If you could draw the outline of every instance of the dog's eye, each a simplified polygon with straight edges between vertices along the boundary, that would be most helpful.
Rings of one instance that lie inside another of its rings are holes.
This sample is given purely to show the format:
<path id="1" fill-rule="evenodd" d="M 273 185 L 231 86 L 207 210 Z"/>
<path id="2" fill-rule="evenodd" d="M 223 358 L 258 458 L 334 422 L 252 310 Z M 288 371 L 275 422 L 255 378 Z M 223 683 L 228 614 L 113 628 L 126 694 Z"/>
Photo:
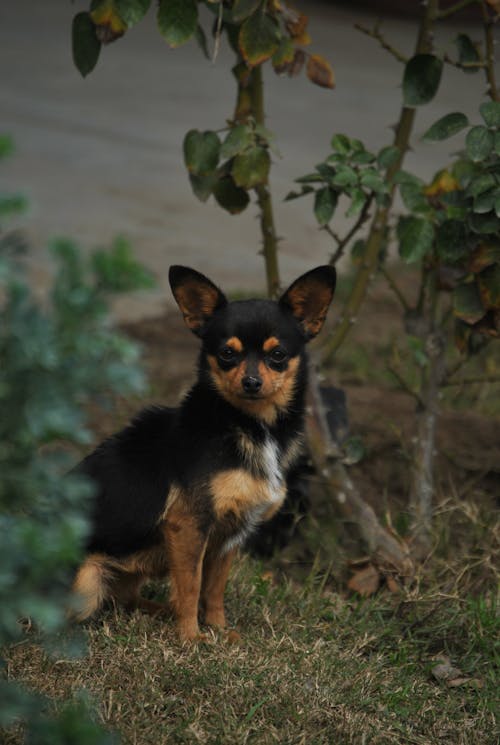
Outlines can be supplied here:
<path id="1" fill-rule="evenodd" d="M 220 349 L 218 354 L 220 359 L 225 362 L 231 362 L 235 359 L 236 355 L 235 350 L 228 346 L 225 346 Z"/>
<path id="2" fill-rule="evenodd" d="M 284 361 L 287 355 L 286 354 L 282 349 L 278 348 L 272 350 L 269 356 L 269 357 L 271 361 L 276 363 L 280 363 Z"/>

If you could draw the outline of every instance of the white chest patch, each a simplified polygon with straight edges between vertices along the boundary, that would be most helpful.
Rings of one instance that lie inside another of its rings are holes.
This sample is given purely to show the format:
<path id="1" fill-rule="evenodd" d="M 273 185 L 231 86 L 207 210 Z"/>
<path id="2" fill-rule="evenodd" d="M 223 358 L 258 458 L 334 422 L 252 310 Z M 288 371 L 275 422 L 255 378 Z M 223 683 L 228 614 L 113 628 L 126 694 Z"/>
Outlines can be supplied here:
<path id="1" fill-rule="evenodd" d="M 267 434 L 262 450 L 262 469 L 268 482 L 271 499 L 273 503 L 282 499 L 283 491 L 283 476 L 279 461 L 279 450 L 276 441 Z"/>

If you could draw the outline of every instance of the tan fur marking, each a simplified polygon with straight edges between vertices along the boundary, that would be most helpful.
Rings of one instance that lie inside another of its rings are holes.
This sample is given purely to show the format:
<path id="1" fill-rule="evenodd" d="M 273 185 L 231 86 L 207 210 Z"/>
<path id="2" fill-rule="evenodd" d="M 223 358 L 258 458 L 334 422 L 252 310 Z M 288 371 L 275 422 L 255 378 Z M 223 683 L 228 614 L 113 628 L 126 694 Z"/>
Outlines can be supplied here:
<path id="1" fill-rule="evenodd" d="M 192 330 L 196 330 L 201 327 L 205 319 L 213 314 L 219 300 L 219 296 L 216 288 L 210 286 L 192 279 L 188 279 L 174 290 L 174 295 L 185 320 L 187 326 Z"/>
<path id="2" fill-rule="evenodd" d="M 243 344 L 239 338 L 234 336 L 227 340 L 226 345 L 231 348 L 234 352 L 241 353 L 243 350 Z"/>
<path id="3" fill-rule="evenodd" d="M 279 346 L 279 341 L 276 337 L 272 336 L 267 339 L 266 340 L 263 345 L 263 350 L 265 353 L 269 352 L 276 347 Z"/>
<path id="4" fill-rule="evenodd" d="M 238 517 L 242 517 L 254 507 L 265 504 L 271 500 L 271 496 L 267 482 L 263 479 L 258 479 L 243 469 L 231 469 L 220 473 L 213 477 L 210 484 L 214 509 L 217 518 L 221 518 L 228 512 L 232 512 Z"/>
<path id="5" fill-rule="evenodd" d="M 287 298 L 293 313 L 296 318 L 301 321 L 304 328 L 311 336 L 316 336 L 322 328 L 332 297 L 332 293 L 330 289 L 322 283 L 310 277 L 307 281 L 301 282 L 287 292 Z"/>
<path id="6" fill-rule="evenodd" d="M 201 589 L 203 559 L 206 549 L 207 541 L 198 528 L 196 520 L 179 500 L 172 508 L 163 526 L 171 584 L 171 603 L 176 615 L 179 635 L 182 640 L 193 640 L 199 637 L 198 614 L 198 608 Z"/>
<path id="7" fill-rule="evenodd" d="M 201 595 L 201 602 L 204 612 L 204 620 L 207 625 L 224 628 L 226 625 L 224 606 L 224 592 L 233 559 L 236 553 L 236 549 L 231 549 L 222 556 L 216 551 L 207 550 L 203 567 L 203 575 Z"/>
<path id="8" fill-rule="evenodd" d="M 213 382 L 220 394 L 235 407 L 254 417 L 259 419 L 270 425 L 274 424 L 280 410 L 285 410 L 294 393 L 297 373 L 300 361 L 299 357 L 291 358 L 286 369 L 282 372 L 275 371 L 267 367 L 263 362 L 259 363 L 258 370 L 263 382 L 259 398 L 252 399 L 243 397 L 241 381 L 245 374 L 245 366 L 243 362 L 227 371 L 221 370 L 214 355 L 207 355 Z"/>
<path id="9" fill-rule="evenodd" d="M 177 486 L 172 486 L 169 491 L 167 497 L 164 508 L 158 519 L 158 523 L 162 523 L 166 518 L 170 509 L 173 505 L 183 494 L 181 490 Z"/>
<path id="10" fill-rule="evenodd" d="M 85 560 L 79 569 L 74 580 L 72 589 L 78 600 L 78 608 L 71 614 L 76 620 L 80 622 L 92 616 L 101 606 L 108 595 L 110 573 L 106 565 L 106 556 L 98 554 L 91 554 Z"/>

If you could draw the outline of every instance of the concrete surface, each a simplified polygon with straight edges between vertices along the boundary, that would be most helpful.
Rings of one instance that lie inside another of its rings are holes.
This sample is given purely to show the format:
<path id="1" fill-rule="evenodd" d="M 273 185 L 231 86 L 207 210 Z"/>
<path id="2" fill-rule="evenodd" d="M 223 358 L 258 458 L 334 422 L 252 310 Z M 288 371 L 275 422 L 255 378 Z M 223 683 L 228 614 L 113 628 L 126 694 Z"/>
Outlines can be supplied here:
<path id="1" fill-rule="evenodd" d="M 186 263 L 204 271 L 226 288 L 258 289 L 264 286 L 259 230 L 254 206 L 240 216 L 228 216 L 212 200 L 203 205 L 192 195 L 182 158 L 182 140 L 188 128 L 220 129 L 233 109 L 235 90 L 229 70 L 233 57 L 224 47 L 214 65 L 206 60 L 194 41 L 177 50 L 171 50 L 156 31 L 154 12 L 118 42 L 103 49 L 96 70 L 83 80 L 71 60 L 70 31 L 72 15 L 88 6 L 86 2 L 19 0 L 0 4 L 0 129 L 14 136 L 18 153 L 0 168 L 0 189 L 26 193 L 32 205 L 25 225 L 34 248 L 30 262 L 34 283 L 42 292 L 51 273 L 46 247 L 52 236 L 66 235 L 76 238 L 84 248 L 107 245 L 117 233 L 129 237 L 139 257 L 156 273 L 158 290 L 119 302 L 116 313 L 123 318 L 157 314 L 169 297 L 166 275 L 170 263 Z M 272 181 L 278 230 L 282 238 L 280 259 L 284 285 L 305 269 L 327 260 L 333 247 L 327 235 L 317 229 L 310 198 L 288 203 L 282 201 L 296 177 L 307 172 L 328 153 L 331 134 L 341 131 L 362 139 L 373 150 L 391 142 L 389 126 L 395 122 L 400 109 L 402 66 L 376 43 L 353 28 L 355 22 L 373 25 L 375 13 L 346 5 L 301 0 L 298 4 L 309 16 L 314 52 L 325 55 L 334 66 L 337 86 L 333 92 L 313 86 L 304 75 L 297 79 L 279 78 L 268 68 L 265 73 L 268 126 L 275 132 L 282 158 L 274 158 Z M 434 120 L 448 112 L 460 109 L 476 119 L 484 81 L 447 66 L 438 99 L 420 110 L 409 167 L 428 179 L 460 145 L 460 135 L 442 145 L 422 145 L 417 139 Z M 406 54 L 412 54 L 417 27 L 414 20 L 386 18 L 383 27 L 386 37 Z M 458 30 L 448 27 L 438 39 L 438 48 L 449 45 Z M 481 31 L 468 30 L 476 39 Z"/>

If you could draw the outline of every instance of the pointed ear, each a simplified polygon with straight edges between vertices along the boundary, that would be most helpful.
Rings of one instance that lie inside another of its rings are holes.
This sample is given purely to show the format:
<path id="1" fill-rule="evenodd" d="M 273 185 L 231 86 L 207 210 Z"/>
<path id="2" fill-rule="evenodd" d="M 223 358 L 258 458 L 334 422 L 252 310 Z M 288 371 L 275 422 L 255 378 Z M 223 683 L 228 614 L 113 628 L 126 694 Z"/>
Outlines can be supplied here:
<path id="1" fill-rule="evenodd" d="M 172 291 L 182 313 L 187 326 L 197 335 L 201 335 L 205 324 L 217 309 L 224 307 L 227 303 L 226 297 L 209 279 L 202 274 L 192 269 L 178 265 L 170 266 L 169 275 L 169 280 Z"/>
<path id="2" fill-rule="evenodd" d="M 321 330 L 334 293 L 336 282 L 336 271 L 331 265 L 325 265 L 316 268 L 299 277 L 288 289 L 279 300 L 279 304 L 290 311 L 302 327 L 308 340 L 316 336 Z"/>

